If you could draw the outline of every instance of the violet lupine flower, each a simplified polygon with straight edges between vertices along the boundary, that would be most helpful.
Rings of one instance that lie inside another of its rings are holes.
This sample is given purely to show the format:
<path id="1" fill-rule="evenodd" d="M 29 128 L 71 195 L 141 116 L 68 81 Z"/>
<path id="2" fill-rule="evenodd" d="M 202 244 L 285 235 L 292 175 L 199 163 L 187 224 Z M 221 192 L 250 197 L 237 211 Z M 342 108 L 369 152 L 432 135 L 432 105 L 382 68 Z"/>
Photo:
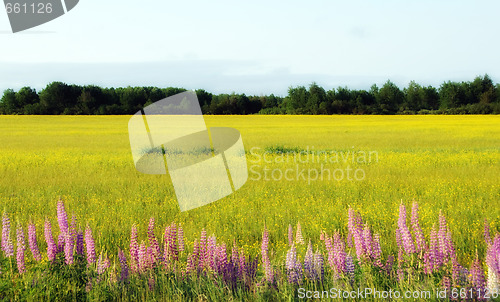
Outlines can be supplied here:
<path id="1" fill-rule="evenodd" d="M 379 234 L 375 234 L 373 240 L 373 257 L 375 261 L 375 265 L 379 267 L 382 267 L 381 256 L 382 256 L 382 252 L 380 242 L 380 238 Z"/>
<path id="2" fill-rule="evenodd" d="M 160 248 L 158 242 L 154 233 L 155 224 L 155 220 L 153 216 L 152 218 L 151 216 L 148 228 L 148 232 L 147 232 L 150 245 L 152 249 L 153 263 L 154 263 L 159 260 L 160 260 Z"/>
<path id="3" fill-rule="evenodd" d="M 446 291 L 448 297 L 450 295 L 451 287 L 451 281 L 449 277 L 448 276 L 444 276 L 442 282 L 443 287 Z"/>
<path id="4" fill-rule="evenodd" d="M 296 238 L 296 243 L 301 244 L 305 244 L 302 234 L 302 232 L 300 222 L 298 222 L 297 227 L 296 236 L 295 240 Z"/>
<path id="5" fill-rule="evenodd" d="M 110 262 L 107 256 L 104 256 L 104 258 L 102 253 L 101 253 L 98 260 L 97 265 L 97 272 L 99 275 L 103 274 L 110 265 Z"/>
<path id="6" fill-rule="evenodd" d="M 438 270 L 441 266 L 443 262 L 443 258 L 440 247 L 438 237 L 438 233 L 437 233 L 435 225 L 434 225 L 431 230 L 430 237 L 430 251 L 429 257 L 432 264 L 432 271 L 434 272 Z"/>
<path id="7" fill-rule="evenodd" d="M 370 228 L 368 226 L 366 224 L 363 230 L 363 239 L 365 248 L 366 256 L 373 258 L 374 254 L 373 253 L 373 239 Z"/>
<path id="8" fill-rule="evenodd" d="M 171 225 L 166 227 L 165 230 L 165 238 L 164 257 L 167 265 L 167 260 L 171 261 L 175 261 L 178 260 L 178 251 L 176 241 L 177 241 L 176 226 L 173 222 Z"/>
<path id="9" fill-rule="evenodd" d="M 476 258 L 474 262 L 472 263 L 470 271 L 470 276 L 469 278 L 471 283 L 475 290 L 475 293 L 484 293 L 485 291 L 486 285 L 485 274 L 477 255 L 476 254 Z M 477 297 L 477 296 L 474 298 L 483 298 L 484 301 L 484 297 Z"/>
<path id="10" fill-rule="evenodd" d="M 450 256 L 448 248 L 447 239 L 446 241 L 448 228 L 445 216 L 442 213 L 442 211 L 440 211 L 439 216 L 439 223 L 438 238 L 439 248 L 442 258 L 442 263 L 444 263 L 448 260 Z"/>
<path id="11" fill-rule="evenodd" d="M 347 256 L 346 259 L 346 271 L 347 275 L 349 278 L 351 283 L 355 282 L 354 281 L 355 266 L 353 260 L 354 259 L 350 256 Z"/>
<path id="12" fill-rule="evenodd" d="M 333 250 L 334 252 L 334 261 L 337 272 L 337 273 L 342 274 L 346 272 L 346 256 L 347 256 L 344 243 L 339 233 L 335 231 L 334 236 Z"/>
<path id="13" fill-rule="evenodd" d="M 411 219 L 411 223 L 413 231 L 415 235 L 416 247 L 416 251 L 420 253 L 421 252 L 425 251 L 427 248 L 424 235 L 421 227 L 419 221 L 419 206 L 417 202 L 414 202 L 412 208 Z"/>
<path id="14" fill-rule="evenodd" d="M 138 271 L 141 273 L 145 272 L 146 270 L 149 266 L 148 262 L 147 248 L 144 242 L 142 242 L 139 248 L 138 253 L 138 259 L 139 257 L 138 266 Z"/>
<path id="15" fill-rule="evenodd" d="M 293 226 L 292 228 L 291 224 L 289 224 L 288 229 L 288 240 L 290 247 L 293 243 Z"/>
<path id="16" fill-rule="evenodd" d="M 217 249 L 217 245 L 216 236 L 212 235 L 208 237 L 207 242 L 205 256 L 203 260 L 204 265 L 206 268 L 210 268 L 211 270 L 216 271 L 216 265 Z"/>
<path id="17" fill-rule="evenodd" d="M 122 250 L 120 249 L 119 248 L 118 256 L 121 268 L 121 276 L 120 281 L 122 281 L 122 282 L 128 279 L 129 273 L 129 267 L 128 267 L 126 258 Z"/>
<path id="18" fill-rule="evenodd" d="M 41 255 L 38 247 L 36 235 L 36 229 L 34 224 L 31 222 L 28 226 L 28 243 L 34 259 L 37 261 L 41 261 Z"/>
<path id="19" fill-rule="evenodd" d="M 58 202 L 57 205 L 57 214 L 58 222 L 61 233 L 67 233 L 69 228 L 68 224 L 67 215 L 64 204 L 61 198 Z"/>
<path id="20" fill-rule="evenodd" d="M 366 256 L 366 249 L 364 243 L 363 237 L 362 230 L 356 227 L 353 231 L 354 244 L 356 252 L 356 256 L 361 263 L 362 259 Z"/>
<path id="21" fill-rule="evenodd" d="M 96 259 L 95 247 L 95 243 L 94 239 L 92 235 L 92 231 L 89 225 L 87 225 L 87 227 L 85 231 L 85 240 L 87 256 L 87 261 L 88 265 L 95 263 Z"/>
<path id="22" fill-rule="evenodd" d="M 233 266 L 236 276 L 236 278 L 241 279 L 242 277 L 241 271 L 239 267 L 239 261 L 238 248 L 235 241 L 233 241 L 233 245 L 231 251 L 230 262 Z"/>
<path id="23" fill-rule="evenodd" d="M 488 289 L 491 291 L 495 290 L 500 291 L 500 233 L 492 240 L 492 244 L 488 246 L 486 257 L 486 263 L 488 267 Z"/>
<path id="24" fill-rule="evenodd" d="M 223 276 L 226 273 L 227 265 L 228 267 L 227 254 L 226 246 L 223 242 L 222 244 L 217 246 L 216 251 L 216 258 L 215 256 L 216 262 L 215 267 L 215 271 L 217 271 L 219 275 Z"/>
<path id="25" fill-rule="evenodd" d="M 155 266 L 156 260 L 157 259 L 156 256 L 155 248 L 152 246 L 148 246 L 146 252 L 147 256 L 146 257 L 147 268 L 150 269 L 151 269 Z"/>
<path id="26" fill-rule="evenodd" d="M 261 250 L 262 261 L 267 282 L 272 283 L 274 282 L 274 270 L 270 262 L 269 255 L 268 256 L 269 240 L 269 234 L 267 230 L 267 228 L 264 228 L 262 239 Z"/>
<path id="27" fill-rule="evenodd" d="M 47 254 L 49 261 L 54 261 L 56 257 L 57 251 L 57 247 L 54 241 L 54 239 L 52 233 L 51 225 L 50 221 L 46 220 L 45 221 L 45 226 L 44 230 L 45 240 L 47 244 Z"/>
<path id="28" fill-rule="evenodd" d="M 451 231 L 450 231 L 448 227 L 447 229 L 445 241 L 445 247 L 444 247 L 449 258 L 450 259 L 452 259 L 456 257 L 455 249 L 453 244 Z"/>
<path id="29" fill-rule="evenodd" d="M 10 220 L 6 212 L 3 213 L 2 222 L 2 249 L 7 257 L 12 257 L 14 254 L 14 249 L 12 240 L 10 236 Z"/>
<path id="30" fill-rule="evenodd" d="M 300 262 L 297 258 L 297 254 L 296 250 L 295 245 L 292 245 L 290 249 L 287 253 L 287 255 L 285 265 L 287 270 L 287 274 L 289 283 L 294 284 L 298 284 L 301 282 L 302 278 L 302 266 Z"/>
<path id="31" fill-rule="evenodd" d="M 320 281 L 324 279 L 324 261 L 322 253 L 321 253 L 318 249 L 314 255 L 314 264 L 315 274 L 316 280 L 320 280 Z"/>
<path id="32" fill-rule="evenodd" d="M 184 251 L 185 247 L 184 238 L 184 234 L 183 230 L 182 225 L 179 224 L 178 229 L 177 236 L 178 244 L 178 248 L 179 252 L 180 252 Z"/>
<path id="33" fill-rule="evenodd" d="M 25 238 L 24 233 L 21 226 L 18 226 L 17 231 L 17 267 L 20 274 L 24 273 L 26 271 L 25 266 L 25 255 L 24 253 L 26 248 L 25 245 Z"/>
<path id="34" fill-rule="evenodd" d="M 402 245 L 406 253 L 407 254 L 411 254 L 416 252 L 414 243 L 409 229 L 407 225 L 407 222 L 406 207 L 401 203 L 399 211 L 398 227 L 400 231 L 401 237 Z"/>
<path id="35" fill-rule="evenodd" d="M 69 232 L 65 234 L 64 247 L 65 259 L 65 263 L 68 265 L 72 265 L 74 261 L 74 243 L 71 235 Z"/>
<path id="36" fill-rule="evenodd" d="M 84 255 L 84 236 L 82 231 L 79 231 L 76 236 L 76 254 L 79 255 Z"/>
<path id="37" fill-rule="evenodd" d="M 77 230 L 77 219 L 75 215 L 73 214 L 72 216 L 70 225 L 68 231 L 71 237 L 72 241 L 73 242 L 75 243 L 76 242 Z"/>
<path id="38" fill-rule="evenodd" d="M 64 252 L 65 242 L 65 234 L 67 233 L 59 233 L 58 237 L 57 248 L 57 254 Z"/>
<path id="39" fill-rule="evenodd" d="M 199 243 L 199 267 L 202 268 L 205 264 L 205 263 L 208 259 L 207 239 L 207 234 L 205 229 L 202 229 L 202 230 Z"/>
<path id="40" fill-rule="evenodd" d="M 139 269 L 139 251 L 138 238 L 136 225 L 134 224 L 131 229 L 130 250 L 131 263 L 131 267 L 133 272 L 137 272 Z"/>
<path id="41" fill-rule="evenodd" d="M 336 270 L 335 265 L 335 257 L 334 250 L 332 242 L 332 238 L 327 235 L 325 235 L 324 238 L 325 245 L 327 252 L 327 260 L 329 265 L 332 270 Z"/>
<path id="42" fill-rule="evenodd" d="M 395 260 L 394 256 L 393 255 L 389 255 L 387 259 L 386 263 L 384 267 L 385 272 L 389 275 L 390 275 L 393 269 L 394 264 Z"/>
<path id="43" fill-rule="evenodd" d="M 309 239 L 309 241 L 305 257 L 304 258 L 304 272 L 307 279 L 313 280 L 315 279 L 314 262 L 314 258 L 311 241 Z"/>

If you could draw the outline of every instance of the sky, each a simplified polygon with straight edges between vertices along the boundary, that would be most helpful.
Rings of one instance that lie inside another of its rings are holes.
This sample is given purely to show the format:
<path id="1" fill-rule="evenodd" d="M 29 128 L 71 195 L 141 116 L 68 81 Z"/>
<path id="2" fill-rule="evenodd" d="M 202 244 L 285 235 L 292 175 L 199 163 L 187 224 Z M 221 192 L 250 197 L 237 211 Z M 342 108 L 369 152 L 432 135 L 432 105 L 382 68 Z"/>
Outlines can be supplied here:
<path id="1" fill-rule="evenodd" d="M 30 86 L 40 90 L 53 80 L 82 85 L 95 84 L 107 87 L 136 86 L 182 87 L 188 89 L 202 88 L 214 93 L 235 92 L 255 95 L 270 94 L 286 95 L 288 87 L 316 82 L 327 89 L 343 86 L 358 89 L 367 89 L 374 83 L 380 86 L 389 79 L 403 88 L 412 80 L 424 85 L 438 86 L 445 81 L 468 81 L 479 75 L 489 74 L 494 82 L 500 82 L 500 41 L 498 37 L 500 1 L 434 1 L 422 0 L 392 1 L 388 0 L 370 1 L 353 0 L 349 1 L 174 1 L 82 0 L 75 8 L 60 18 L 27 31 L 12 34 L 6 11 L 0 11 L 0 90 Z"/>

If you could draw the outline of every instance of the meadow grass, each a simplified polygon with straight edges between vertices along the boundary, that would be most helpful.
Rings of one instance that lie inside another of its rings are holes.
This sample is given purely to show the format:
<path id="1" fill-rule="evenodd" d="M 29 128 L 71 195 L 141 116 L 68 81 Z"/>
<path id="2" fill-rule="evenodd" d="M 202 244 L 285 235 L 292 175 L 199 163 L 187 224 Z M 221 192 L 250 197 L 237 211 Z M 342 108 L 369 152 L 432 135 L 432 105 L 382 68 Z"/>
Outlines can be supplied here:
<path id="1" fill-rule="evenodd" d="M 400 203 L 410 204 L 414 200 L 419 201 L 422 226 L 427 237 L 441 210 L 446 216 L 453 235 L 458 257 L 463 265 L 470 264 L 477 252 L 484 255 L 483 224 L 487 218 L 493 230 L 500 230 L 500 116 L 205 116 L 207 126 L 233 127 L 241 132 L 249 163 L 255 171 L 296 169 L 296 161 L 279 163 L 280 151 L 336 152 L 340 154 L 363 151 L 376 153 L 378 159 L 370 162 L 344 162 L 327 164 L 328 169 L 363 169 L 365 177 L 362 181 L 322 179 L 311 181 L 300 179 L 288 180 L 260 179 L 252 172 L 249 181 L 234 194 L 206 206 L 187 212 L 180 212 L 169 176 L 145 175 L 136 171 L 131 156 L 127 130 L 128 116 L 0 116 L 0 209 L 7 211 L 14 223 L 32 221 L 37 227 L 38 235 L 42 239 L 43 222 L 47 216 L 55 226 L 56 200 L 61 196 L 69 213 L 76 213 L 82 230 L 88 223 L 96 233 L 97 247 L 115 256 L 118 248 L 128 248 L 131 224 L 138 223 L 142 240 L 146 240 L 145 227 L 153 215 L 160 227 L 174 221 L 183 225 L 189 249 L 202 227 L 225 242 L 236 242 L 252 255 L 258 255 L 263 226 L 269 230 L 271 251 L 283 258 L 288 247 L 286 233 L 288 225 L 301 223 L 306 238 L 313 238 L 313 246 L 319 246 L 319 232 L 337 230 L 346 235 L 347 211 L 349 206 L 360 212 L 373 231 L 381 235 L 383 250 L 398 253 L 394 231 L 397 224 L 397 210 Z M 301 169 L 320 169 L 320 162 L 298 163 Z M 256 160 L 267 151 L 270 163 Z"/>

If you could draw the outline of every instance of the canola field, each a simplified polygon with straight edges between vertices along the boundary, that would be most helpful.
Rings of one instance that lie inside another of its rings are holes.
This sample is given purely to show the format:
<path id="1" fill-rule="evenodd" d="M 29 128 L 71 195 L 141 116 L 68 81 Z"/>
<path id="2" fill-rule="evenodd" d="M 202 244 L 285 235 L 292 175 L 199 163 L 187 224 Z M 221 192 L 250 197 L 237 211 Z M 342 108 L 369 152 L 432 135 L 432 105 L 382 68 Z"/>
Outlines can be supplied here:
<path id="1" fill-rule="evenodd" d="M 284 259 L 290 248 L 288 229 L 299 224 L 306 243 L 298 253 L 304 255 L 309 238 L 314 251 L 324 247 L 322 232 L 331 234 L 336 230 L 344 238 L 349 236 L 348 208 L 359 212 L 365 225 L 380 236 L 381 249 L 387 254 L 397 255 L 398 210 L 403 203 L 409 211 L 414 201 L 419 205 L 421 227 L 427 239 L 441 212 L 446 218 L 458 259 L 463 266 L 470 266 L 476 258 L 476 252 L 484 260 L 487 248 L 484 238 L 485 219 L 493 235 L 500 229 L 500 116 L 205 116 L 207 127 L 233 127 L 241 132 L 248 162 L 249 178 L 246 184 L 233 194 L 209 205 L 186 212 L 180 212 L 169 175 L 145 175 L 136 171 L 131 154 L 127 127 L 129 116 L 0 116 L 0 209 L 9 215 L 14 239 L 16 226 L 21 223 L 26 232 L 28 221 L 35 225 L 40 247 L 44 251 L 43 229 L 46 219 L 52 223 L 53 230 L 57 230 L 56 210 L 57 200 L 62 199 L 69 217 L 78 216 L 77 228 L 83 231 L 89 226 L 93 231 L 97 253 L 105 251 L 112 263 L 118 263 L 117 250 L 129 251 L 131 226 L 136 224 L 139 231 L 138 240 L 148 242 L 147 226 L 152 216 L 156 220 L 158 241 L 163 242 L 163 227 L 173 222 L 183 227 L 186 251 L 192 250 L 202 228 L 230 246 L 234 243 L 250 255 L 261 257 L 263 230 L 267 230 L 271 259 L 275 267 L 283 267 L 273 257 Z M 257 276 L 264 274 L 265 259 L 258 265 Z M 36 265 L 28 261 L 27 268 Z M 237 296 L 241 300 L 249 297 Z M 191 299 L 200 297 L 192 294 Z M 270 296 L 278 299 L 284 296 Z"/>

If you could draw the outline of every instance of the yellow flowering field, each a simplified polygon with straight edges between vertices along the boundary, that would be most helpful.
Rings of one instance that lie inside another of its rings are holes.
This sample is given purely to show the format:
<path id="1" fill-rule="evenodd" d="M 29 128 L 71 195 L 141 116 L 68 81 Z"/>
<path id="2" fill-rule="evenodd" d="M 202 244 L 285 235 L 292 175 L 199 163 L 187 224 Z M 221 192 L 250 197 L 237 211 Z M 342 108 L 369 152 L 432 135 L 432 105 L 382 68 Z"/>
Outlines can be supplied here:
<path id="1" fill-rule="evenodd" d="M 269 231 L 271 251 L 284 256 L 287 248 L 287 228 L 300 222 L 305 238 L 313 238 L 313 246 L 321 245 L 318 239 L 322 229 L 330 233 L 336 229 L 346 235 L 348 206 L 360 212 L 373 231 L 381 235 L 383 250 L 396 251 L 395 231 L 398 217 L 398 207 L 401 202 L 410 207 L 413 200 L 419 201 L 421 224 L 427 236 L 440 211 L 447 217 L 460 261 L 469 264 L 476 250 L 484 255 L 483 224 L 487 218 L 492 229 L 500 229 L 500 116 L 205 116 L 207 126 L 233 127 L 241 132 L 247 155 L 249 174 L 248 182 L 236 193 L 209 205 L 186 212 L 180 212 L 169 176 L 147 175 L 137 172 L 132 159 L 127 129 L 129 116 L 0 116 L 0 204 L 2 211 L 7 211 L 13 223 L 31 220 L 36 226 L 41 239 L 45 217 L 54 219 L 57 199 L 62 198 L 70 215 L 75 214 L 82 229 L 88 224 L 95 231 L 97 249 L 108 250 L 115 254 L 118 247 L 128 248 L 131 224 L 137 223 L 145 240 L 145 226 L 153 215 L 160 226 L 173 221 L 182 224 L 187 239 L 196 237 L 203 227 L 226 242 L 235 241 L 252 254 L 258 255 L 264 224 Z"/>

